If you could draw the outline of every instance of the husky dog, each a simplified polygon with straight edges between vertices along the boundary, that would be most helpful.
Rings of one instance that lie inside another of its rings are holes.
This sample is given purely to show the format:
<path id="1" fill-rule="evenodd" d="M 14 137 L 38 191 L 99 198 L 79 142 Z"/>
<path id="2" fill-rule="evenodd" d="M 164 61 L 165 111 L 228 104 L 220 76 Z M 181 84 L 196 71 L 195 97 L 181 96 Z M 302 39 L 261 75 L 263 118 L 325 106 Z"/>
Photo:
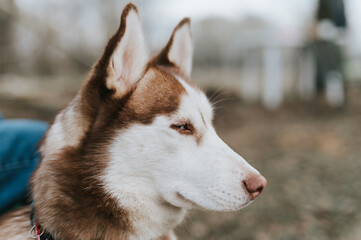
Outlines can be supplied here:
<path id="1" fill-rule="evenodd" d="M 172 229 L 182 221 L 188 209 L 195 208 L 217 211 L 235 211 L 245 206 L 261 194 L 267 183 L 264 177 L 222 141 L 217 134 L 212 123 L 213 117 L 212 107 L 206 96 L 190 79 L 193 47 L 189 19 L 185 18 L 176 26 L 167 45 L 153 58 L 148 57 L 137 8 L 132 4 L 128 4 L 123 11 L 119 28 L 107 45 L 103 54 L 94 66 L 77 95 L 56 117 L 41 145 L 42 160 L 31 180 L 33 204 L 5 215 L 0 222 L 0 239 L 22 240 L 30 239 L 29 230 L 34 238 L 61 240 L 91 240 L 176 239 Z"/>

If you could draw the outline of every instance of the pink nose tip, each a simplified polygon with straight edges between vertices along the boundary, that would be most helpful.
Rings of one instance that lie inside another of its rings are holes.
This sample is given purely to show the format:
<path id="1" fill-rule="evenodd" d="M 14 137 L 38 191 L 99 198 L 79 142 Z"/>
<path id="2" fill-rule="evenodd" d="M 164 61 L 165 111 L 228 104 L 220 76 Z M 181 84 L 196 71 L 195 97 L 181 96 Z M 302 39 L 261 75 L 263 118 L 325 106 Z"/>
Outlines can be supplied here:
<path id="1" fill-rule="evenodd" d="M 243 182 L 247 190 L 250 194 L 252 198 L 253 199 L 254 199 L 259 196 L 267 184 L 267 180 L 261 175 L 252 173 L 247 176 Z"/>

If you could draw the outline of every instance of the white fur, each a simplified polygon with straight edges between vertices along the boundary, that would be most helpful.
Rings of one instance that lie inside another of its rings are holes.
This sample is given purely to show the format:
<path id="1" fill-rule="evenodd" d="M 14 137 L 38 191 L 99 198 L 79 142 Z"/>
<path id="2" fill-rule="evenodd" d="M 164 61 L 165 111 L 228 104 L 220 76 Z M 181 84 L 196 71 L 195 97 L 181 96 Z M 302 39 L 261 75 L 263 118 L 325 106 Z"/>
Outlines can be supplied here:
<path id="1" fill-rule="evenodd" d="M 41 147 L 42 153 L 43 156 L 47 156 L 55 152 L 60 149 L 64 146 L 66 145 L 64 131 L 63 123 L 60 119 L 62 114 L 58 114 L 56 118 L 53 125 L 51 127 L 49 131 L 49 136 L 46 140 L 45 144 Z"/>
<path id="2" fill-rule="evenodd" d="M 114 142 L 110 147 L 111 159 L 109 166 L 105 169 L 103 179 L 105 183 L 106 190 L 119 201 L 120 206 L 130 211 L 131 221 L 137 235 L 134 236 L 130 239 L 146 239 L 159 237 L 181 222 L 186 212 L 185 210 L 168 204 L 159 194 L 154 184 L 149 168 L 153 168 L 158 164 L 156 159 L 149 159 L 146 153 L 155 152 L 159 153 L 165 150 L 164 146 L 157 146 L 144 144 L 154 133 L 153 127 L 160 126 L 165 119 L 162 117 L 155 121 L 155 125 L 147 125 L 135 124 L 129 129 L 120 131 Z M 157 149 L 150 149 L 153 147 Z"/>
<path id="3" fill-rule="evenodd" d="M 68 107 L 61 111 L 56 117 L 54 122 L 51 126 L 48 132 L 44 143 L 41 147 L 41 152 L 44 160 L 51 159 L 47 157 L 55 153 L 61 149 L 66 146 L 74 146 L 78 144 L 80 140 L 83 135 L 86 128 L 88 127 L 86 122 L 84 120 L 80 120 L 83 118 L 77 108 L 79 104 L 80 100 L 80 95 L 77 95 L 71 102 Z"/>
<path id="4" fill-rule="evenodd" d="M 188 85 L 185 81 L 177 77 L 185 88 L 187 92 L 183 97 L 178 111 L 169 116 L 158 116 L 151 125 L 134 124 L 126 129 L 120 130 L 108 150 L 111 156 L 109 165 L 104 171 L 103 180 L 107 191 L 118 200 L 120 205 L 131 212 L 132 221 L 137 234 L 133 239 L 143 239 L 151 237 L 157 237 L 167 232 L 183 220 L 185 209 L 193 208 L 195 203 L 200 208 L 218 211 L 231 211 L 239 209 L 250 202 L 251 198 L 242 186 L 242 182 L 249 173 L 259 173 L 245 161 L 245 160 L 227 146 L 217 135 L 212 125 L 212 108 L 204 94 Z M 202 141 L 198 144 L 193 136 L 180 134 L 169 126 L 185 120 L 190 121 L 202 136 Z M 182 195 L 186 200 L 180 198 L 178 194 Z"/>
<path id="5" fill-rule="evenodd" d="M 173 231 L 171 231 L 168 235 L 169 240 L 177 240 L 177 237 Z"/>
<path id="6" fill-rule="evenodd" d="M 179 29 L 175 32 L 173 38 L 173 42 L 169 52 L 168 55 L 169 60 L 174 63 L 188 76 L 190 76 L 192 65 L 193 46 L 190 28 L 190 24 L 186 23 Z"/>

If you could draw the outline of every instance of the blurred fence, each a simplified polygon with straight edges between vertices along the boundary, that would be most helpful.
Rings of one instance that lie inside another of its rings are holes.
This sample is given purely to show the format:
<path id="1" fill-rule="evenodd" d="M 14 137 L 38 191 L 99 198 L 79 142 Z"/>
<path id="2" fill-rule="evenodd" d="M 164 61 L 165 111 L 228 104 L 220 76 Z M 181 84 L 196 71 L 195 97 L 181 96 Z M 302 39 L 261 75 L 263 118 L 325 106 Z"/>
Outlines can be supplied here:
<path id="1" fill-rule="evenodd" d="M 266 2 L 254 5 L 253 12 L 242 11 L 242 7 L 252 6 L 247 0 L 243 4 L 230 0 L 223 3 L 223 7 L 231 9 L 232 3 L 239 12 L 239 18 L 227 16 L 227 12 L 217 15 L 212 12 L 218 5 L 220 10 L 222 6 L 211 1 L 202 9 L 196 9 L 186 1 L 173 1 L 172 3 L 161 0 L 135 1 L 139 5 L 147 38 L 152 52 L 156 52 L 169 36 L 172 28 L 179 19 L 171 16 L 173 8 L 186 15 L 191 14 L 195 46 L 194 63 L 194 80 L 206 88 L 222 88 L 231 90 L 248 102 L 259 102 L 269 109 L 275 109 L 288 99 L 310 100 L 318 93 L 316 84 L 320 68 L 318 52 L 306 46 L 324 31 L 316 20 L 317 1 L 296 1 L 286 4 L 284 8 Z M 16 1 L 11 0 L 0 2 L 0 25 L 2 33 L 0 39 L 0 85 L 10 74 L 25 79 L 34 76 L 48 76 L 48 80 L 59 75 L 77 75 L 87 72 L 100 54 L 107 40 L 116 28 L 121 10 L 126 1 L 89 1 L 86 5 L 79 1 L 49 1 L 39 0 L 35 3 L 21 0 Z M 323 93 L 330 104 L 336 106 L 344 105 L 346 97 L 344 90 L 346 81 L 356 82 L 361 79 L 361 70 L 357 67 L 361 61 L 361 44 L 353 44 L 357 38 L 353 31 L 357 18 L 350 16 L 350 31 L 338 31 L 332 42 L 336 43 L 344 53 L 341 68 L 324 74 L 323 78 L 326 86 Z M 278 20 L 272 15 L 272 11 L 285 16 Z M 272 8 L 267 14 L 264 10 L 267 6 Z M 326 35 L 336 29 L 326 29 Z M 348 5 L 356 1 L 349 0 Z M 288 11 L 295 14 L 284 14 Z"/>

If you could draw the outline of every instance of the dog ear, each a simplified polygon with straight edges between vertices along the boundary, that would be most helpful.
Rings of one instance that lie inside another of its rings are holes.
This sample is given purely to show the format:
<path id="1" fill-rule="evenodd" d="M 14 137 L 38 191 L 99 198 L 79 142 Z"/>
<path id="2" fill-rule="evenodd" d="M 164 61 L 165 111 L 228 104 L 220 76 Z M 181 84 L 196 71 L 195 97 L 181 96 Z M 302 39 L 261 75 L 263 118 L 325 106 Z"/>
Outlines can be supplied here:
<path id="1" fill-rule="evenodd" d="M 142 75 L 147 63 L 148 59 L 147 49 L 145 44 L 143 32 L 141 25 L 140 20 L 136 6 L 131 3 L 127 4 L 122 13 L 120 25 L 114 36 L 110 39 L 101 59 L 99 61 L 100 65 L 105 64 L 107 75 L 105 81 L 106 87 L 114 91 L 114 96 L 121 97 L 125 95 L 134 85 Z"/>
<path id="2" fill-rule="evenodd" d="M 185 75 L 190 76 L 192 65 L 193 47 L 192 36 L 190 26 L 190 18 L 184 18 L 175 28 L 172 34 L 170 39 L 165 47 L 153 60 L 154 63 L 160 65 L 177 66 Z"/>

